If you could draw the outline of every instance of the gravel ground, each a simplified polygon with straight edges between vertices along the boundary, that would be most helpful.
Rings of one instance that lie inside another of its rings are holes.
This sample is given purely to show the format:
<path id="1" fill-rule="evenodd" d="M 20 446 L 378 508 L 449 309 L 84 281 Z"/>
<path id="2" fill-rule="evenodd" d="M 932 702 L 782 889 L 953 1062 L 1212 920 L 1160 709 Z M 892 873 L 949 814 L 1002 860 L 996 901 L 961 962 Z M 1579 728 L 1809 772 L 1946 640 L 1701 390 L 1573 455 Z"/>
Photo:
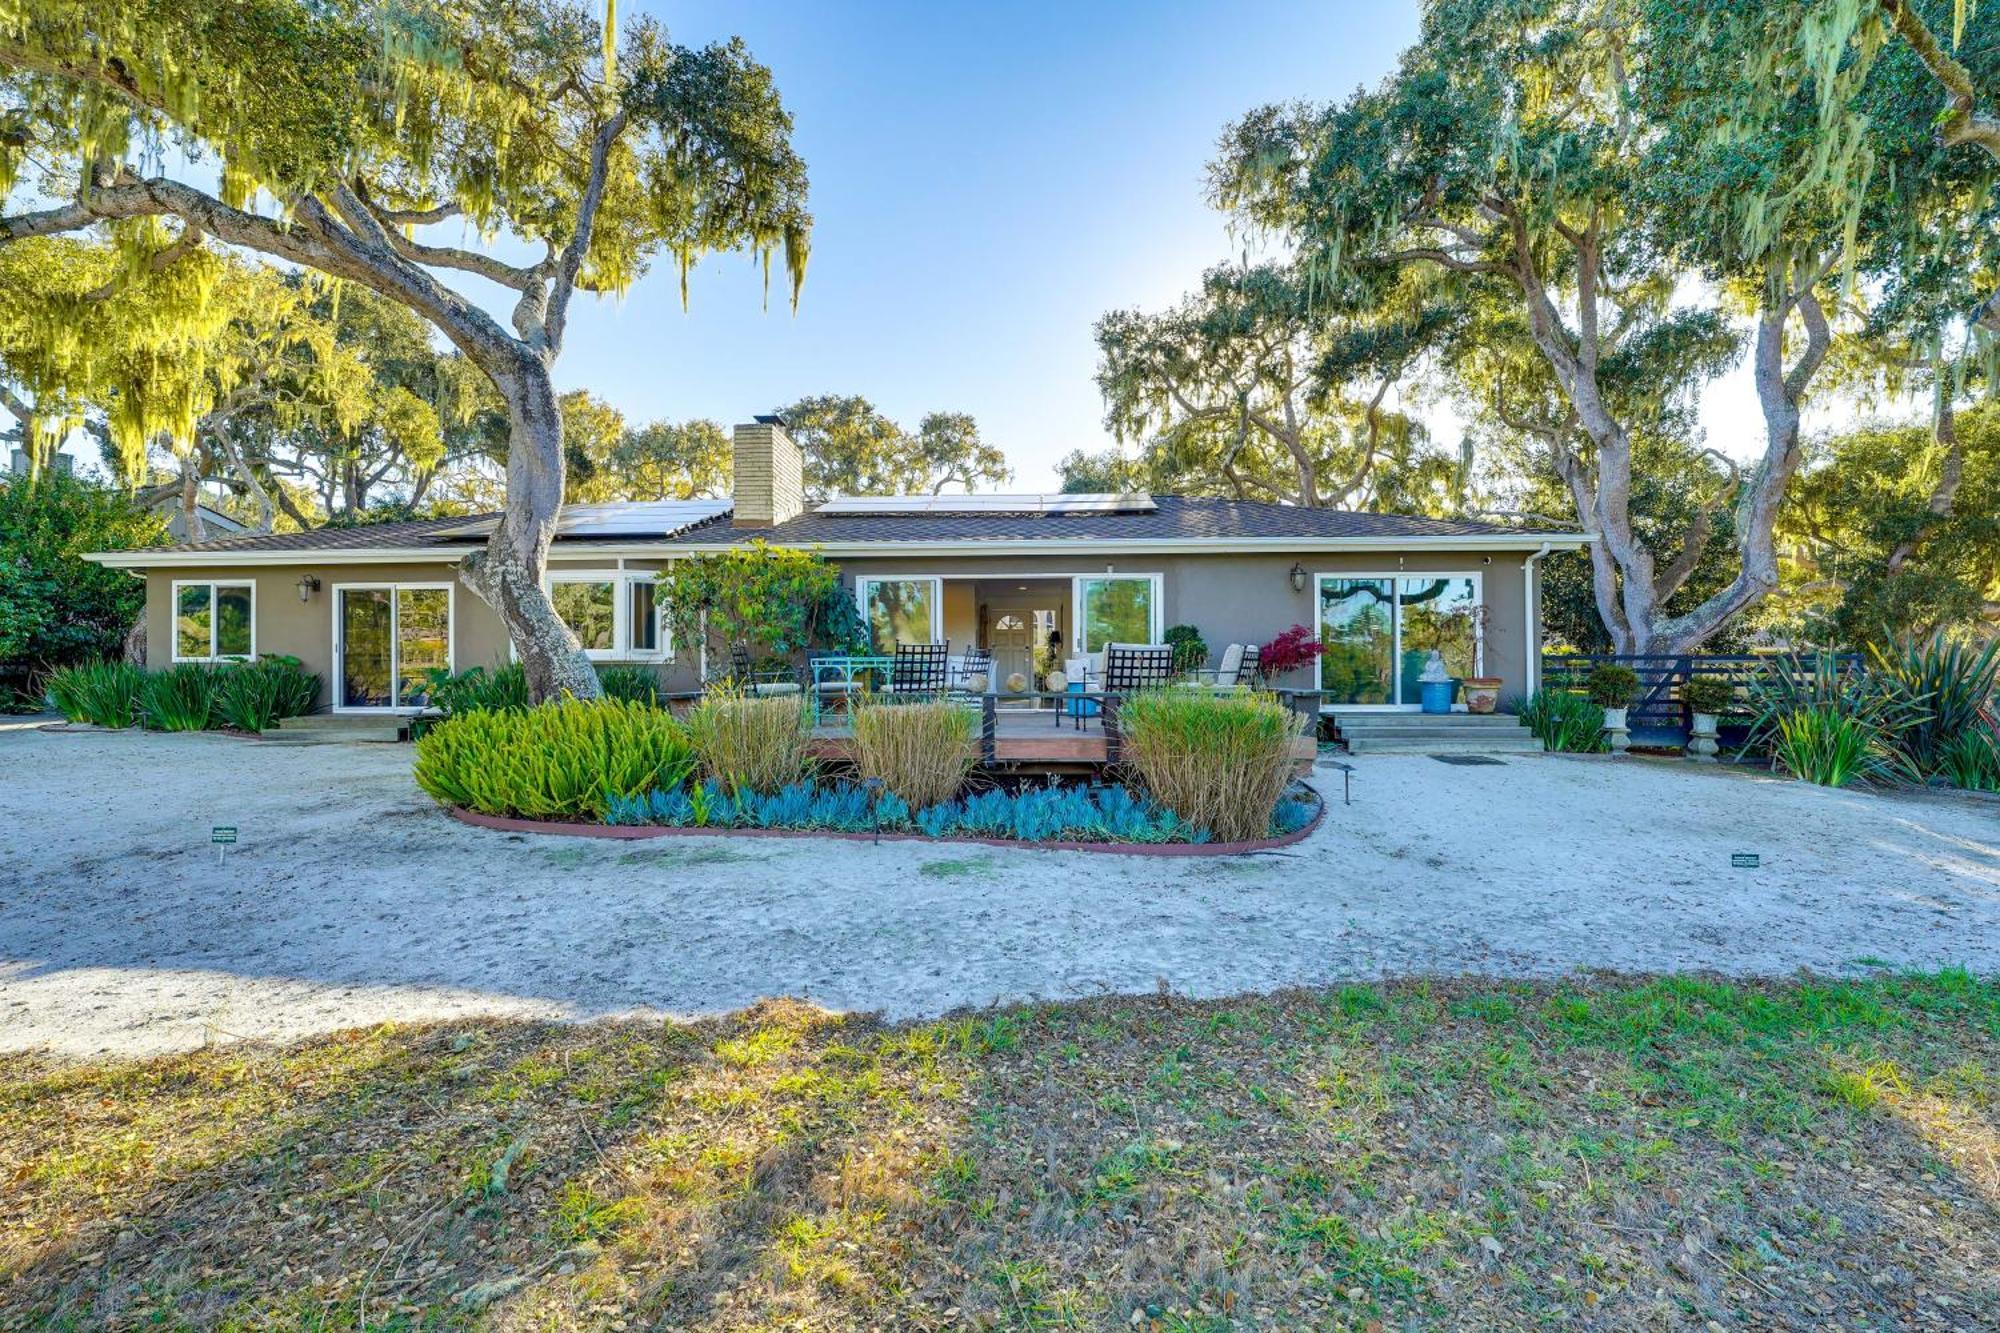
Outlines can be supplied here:
<path id="1" fill-rule="evenodd" d="M 1356 759 L 1354 805 L 1340 805 L 1338 773 L 1321 774 L 1331 815 L 1311 840 L 1283 851 L 1225 860 L 1179 860 L 910 844 L 669 838 L 643 842 L 535 838 L 471 829 L 445 817 L 410 782 L 406 746 L 278 747 L 218 736 L 51 732 L 0 727 L 0 1050 L 46 1048 L 60 1055 L 151 1054 L 236 1037 L 286 1038 L 389 1019 L 718 1012 L 778 994 L 904 1018 L 1001 1001 L 1171 989 L 1197 996 L 1415 973 L 1542 977 L 1588 968 L 1768 975 L 1958 964 L 2000 972 L 2000 804 L 1974 798 L 1853 794 L 1666 761 L 1536 757 L 1459 768 L 1417 756 Z M 241 840 L 219 865 L 210 825 L 236 824 Z M 1734 852 L 1758 852 L 1760 869 L 1731 868 Z"/>

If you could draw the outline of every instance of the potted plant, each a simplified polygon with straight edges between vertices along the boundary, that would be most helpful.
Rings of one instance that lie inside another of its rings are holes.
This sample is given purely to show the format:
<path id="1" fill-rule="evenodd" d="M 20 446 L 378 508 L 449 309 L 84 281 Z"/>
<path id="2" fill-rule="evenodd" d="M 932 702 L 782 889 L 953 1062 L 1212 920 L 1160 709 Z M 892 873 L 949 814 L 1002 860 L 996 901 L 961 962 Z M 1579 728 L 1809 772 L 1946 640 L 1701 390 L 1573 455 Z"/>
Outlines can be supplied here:
<path id="1" fill-rule="evenodd" d="M 1615 754 L 1622 754 L 1630 748 L 1627 724 L 1628 709 L 1638 696 L 1639 682 L 1637 675 L 1630 667 L 1614 664 L 1603 664 L 1594 669 L 1587 681 L 1587 691 L 1592 701 L 1604 710 L 1605 728 L 1611 751 Z"/>
<path id="2" fill-rule="evenodd" d="M 1487 676 L 1470 676 L 1463 679 L 1463 692 L 1468 711 L 1475 714 L 1491 714 L 1495 710 L 1504 681 L 1501 677 Z"/>
<path id="3" fill-rule="evenodd" d="M 1714 675 L 1697 675 L 1690 677 L 1681 690 L 1682 701 L 1691 713 L 1690 737 L 1686 750 L 1687 757 L 1694 762 L 1714 762 L 1719 749 L 1717 738 L 1720 715 L 1728 711 L 1734 699 L 1734 687 L 1726 678 Z"/>

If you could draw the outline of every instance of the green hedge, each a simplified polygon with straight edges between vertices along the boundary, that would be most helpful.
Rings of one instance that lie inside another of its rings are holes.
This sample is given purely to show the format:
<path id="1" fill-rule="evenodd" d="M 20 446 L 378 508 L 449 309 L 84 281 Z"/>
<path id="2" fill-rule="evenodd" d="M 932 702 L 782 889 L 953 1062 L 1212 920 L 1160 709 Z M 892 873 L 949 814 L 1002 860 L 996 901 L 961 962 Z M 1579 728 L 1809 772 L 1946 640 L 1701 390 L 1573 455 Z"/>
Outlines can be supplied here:
<path id="1" fill-rule="evenodd" d="M 432 728 L 416 743 L 414 777 L 420 787 L 439 802 L 491 815 L 547 819 L 604 819 L 610 802 L 681 785 L 695 769 L 695 752 L 684 728 L 663 710 L 619 699 L 567 701 L 524 710 L 464 713 Z"/>

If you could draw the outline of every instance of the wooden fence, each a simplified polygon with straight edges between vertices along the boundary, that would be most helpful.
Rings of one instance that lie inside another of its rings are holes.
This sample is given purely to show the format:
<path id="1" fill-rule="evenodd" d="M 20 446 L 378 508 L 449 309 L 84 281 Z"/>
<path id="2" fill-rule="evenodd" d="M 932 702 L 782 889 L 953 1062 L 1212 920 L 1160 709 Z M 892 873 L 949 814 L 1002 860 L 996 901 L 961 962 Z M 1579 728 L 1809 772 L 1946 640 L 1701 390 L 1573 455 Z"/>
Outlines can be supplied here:
<path id="1" fill-rule="evenodd" d="M 1641 744 L 1682 744 L 1686 738 L 1689 721 L 1679 690 L 1692 675 L 1713 675 L 1729 680 L 1736 689 L 1739 711 L 1723 716 L 1722 726 L 1725 736 L 1747 730 L 1750 719 L 1740 711 L 1748 682 L 1759 674 L 1792 669 L 1799 660 L 1786 655 L 1752 654 L 1610 655 L 1545 655 L 1542 659 L 1542 682 L 1551 688 L 1582 688 L 1590 673 L 1599 665 L 1616 664 L 1630 667 L 1640 680 L 1640 695 L 1627 716 L 1633 742 Z M 1844 670 L 1855 670 L 1860 664 L 1859 654 L 1844 654 L 1837 658 Z"/>

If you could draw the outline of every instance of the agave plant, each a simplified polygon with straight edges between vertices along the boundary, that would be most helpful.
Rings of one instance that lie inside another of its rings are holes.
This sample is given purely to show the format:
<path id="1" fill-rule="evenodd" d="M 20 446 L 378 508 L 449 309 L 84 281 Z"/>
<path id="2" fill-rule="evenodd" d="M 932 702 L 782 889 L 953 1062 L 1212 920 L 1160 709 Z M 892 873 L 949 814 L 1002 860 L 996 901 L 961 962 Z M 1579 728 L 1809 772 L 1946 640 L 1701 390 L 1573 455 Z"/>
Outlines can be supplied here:
<path id="1" fill-rule="evenodd" d="M 1856 781 L 1874 783 L 1907 780 L 1920 776 L 1898 740 L 1928 717 L 1928 699 L 1873 674 L 1852 670 L 1836 655 L 1823 651 L 1808 658 L 1796 656 L 1776 659 L 1751 679 L 1748 692 L 1753 721 L 1745 748 L 1769 747 L 1774 767 L 1820 785 L 1843 786 Z"/>
<path id="2" fill-rule="evenodd" d="M 1883 648 L 1870 645 L 1871 673 L 1885 689 L 1923 707 L 1923 717 L 1910 719 L 1893 740 L 1918 771 L 1927 776 L 1938 775 L 1965 736 L 1986 731 L 2000 665 L 2000 638 L 1979 647 L 1939 634 L 1925 641 L 1910 636 Z"/>

